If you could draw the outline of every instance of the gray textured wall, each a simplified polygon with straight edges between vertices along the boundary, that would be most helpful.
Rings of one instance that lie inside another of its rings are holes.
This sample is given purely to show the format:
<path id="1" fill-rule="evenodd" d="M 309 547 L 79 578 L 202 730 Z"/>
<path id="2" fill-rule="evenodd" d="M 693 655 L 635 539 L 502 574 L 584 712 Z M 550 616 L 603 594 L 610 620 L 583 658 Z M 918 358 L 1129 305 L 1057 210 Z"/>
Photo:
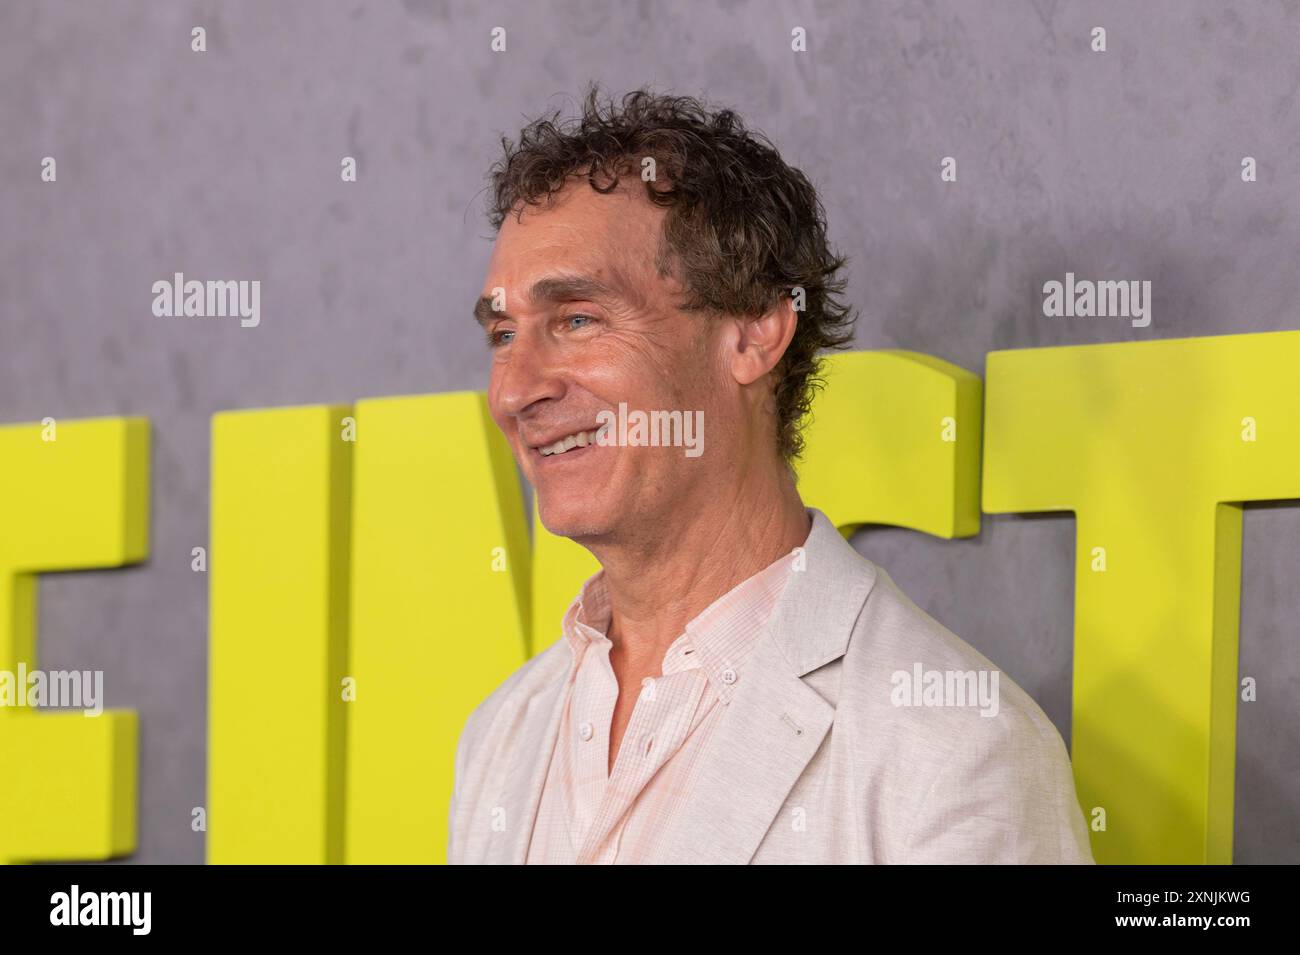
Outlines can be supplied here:
<path id="1" fill-rule="evenodd" d="M 206 577 L 189 571 L 189 548 L 207 542 L 208 419 L 218 410 L 483 387 L 488 362 L 467 307 L 477 294 L 491 243 L 478 195 L 501 134 L 595 78 L 617 92 L 647 83 L 733 105 L 821 187 L 836 242 L 852 257 L 851 295 L 862 311 L 856 347 L 922 350 L 981 373 L 989 349 L 1298 328 L 1300 3 L 831 2 L 511 3 L 419 2 L 5 2 L 0 3 L 0 422 L 113 414 L 144 414 L 154 423 L 153 559 L 137 569 L 47 576 L 40 584 L 42 665 L 106 670 L 107 702 L 142 713 L 139 862 L 200 862 L 204 850 L 188 814 L 205 800 Z M 1070 518 L 991 517 L 977 539 L 944 543 L 893 529 L 868 530 L 854 541 L 929 611 L 998 663 L 1042 703 L 1069 739 L 1074 525 Z M 1260 679 L 1260 699 L 1239 712 L 1236 860 L 1300 862 L 1300 587 L 1300 510 L 1292 505 L 1250 508 L 1245 523 L 1241 670 Z M 1042 317 L 1040 285 L 1070 269 L 1082 276 L 1151 279 L 1155 320 L 1147 330 L 1108 320 L 1069 324 Z M 180 269 L 196 277 L 261 279 L 263 324 L 154 319 L 150 285 Z M 958 157 L 959 183 L 939 183 L 938 159 Z M 810 51 L 792 55 L 788 38 L 794 25 L 807 27 Z M 341 156 L 359 158 L 360 182 L 340 182 Z M 1240 182 L 1241 156 L 1258 158 L 1259 183 Z M 209 52 L 190 52 L 189 29 L 207 27 Z M 508 52 L 489 52 L 491 27 L 508 28 Z M 1089 30 L 1107 27 L 1109 52 L 1089 51 Z M 39 182 L 44 155 L 58 159 L 58 183 Z"/>

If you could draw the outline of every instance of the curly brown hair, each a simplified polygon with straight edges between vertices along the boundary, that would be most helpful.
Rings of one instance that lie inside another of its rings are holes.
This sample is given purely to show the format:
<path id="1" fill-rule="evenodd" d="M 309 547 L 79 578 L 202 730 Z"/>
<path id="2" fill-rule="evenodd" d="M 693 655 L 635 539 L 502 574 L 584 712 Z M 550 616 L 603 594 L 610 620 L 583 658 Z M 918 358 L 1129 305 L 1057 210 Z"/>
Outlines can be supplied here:
<path id="1" fill-rule="evenodd" d="M 853 339 L 854 311 L 840 299 L 846 283 L 840 272 L 847 260 L 833 252 L 828 242 L 824 210 L 813 186 L 800 170 L 786 164 L 765 134 L 747 128 L 732 109 L 711 109 L 697 98 L 656 94 L 643 89 L 603 102 L 594 83 L 585 94 L 581 117 L 562 122 L 560 110 L 533 121 L 520 131 L 518 144 L 502 136 L 503 155 L 489 172 L 491 226 L 498 231 L 506 216 L 546 202 L 577 176 L 601 193 L 613 192 L 623 174 L 640 177 L 643 159 L 654 158 L 655 178 L 645 183 L 648 199 L 667 210 L 655 263 L 663 276 L 679 265 L 686 294 L 683 310 L 750 316 L 761 315 L 802 288 L 804 300 L 794 335 L 775 371 L 776 445 L 784 460 L 792 463 L 804 450 L 800 430 L 821 380 L 819 351 L 844 347 Z"/>

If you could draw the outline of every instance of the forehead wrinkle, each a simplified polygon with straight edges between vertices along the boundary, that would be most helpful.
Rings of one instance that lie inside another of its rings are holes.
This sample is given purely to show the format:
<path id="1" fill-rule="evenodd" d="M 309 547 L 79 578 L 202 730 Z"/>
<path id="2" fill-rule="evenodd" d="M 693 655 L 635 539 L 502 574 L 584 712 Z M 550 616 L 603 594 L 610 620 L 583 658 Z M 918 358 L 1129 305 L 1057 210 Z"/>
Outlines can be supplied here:
<path id="1" fill-rule="evenodd" d="M 534 306 L 584 300 L 624 304 L 635 309 L 644 308 L 645 302 L 644 290 L 619 267 L 613 263 L 604 265 L 598 270 L 607 276 L 587 274 L 564 275 L 542 278 L 535 282 L 527 293 L 527 300 Z"/>
<path id="2" fill-rule="evenodd" d="M 603 223 L 585 225 L 564 223 L 563 228 L 586 240 L 589 248 L 593 232 L 602 235 L 596 246 L 603 245 L 613 253 L 604 261 L 589 263 L 594 271 L 580 271 L 543 277 L 525 291 L 525 300 L 532 306 L 582 300 L 610 300 L 644 312 L 649 302 L 648 282 L 668 280 L 668 294 L 675 299 L 674 277 L 658 268 L 664 239 L 661 221 L 635 225 L 623 218 L 607 217 Z M 512 317 L 507 310 L 496 311 L 491 308 L 492 297 L 484 295 L 475 305 L 475 319 L 484 327 L 491 321 Z M 649 231 L 649 236 L 634 236 L 635 232 Z M 637 197 L 628 194 L 625 199 L 636 203 Z"/>
<path id="3" fill-rule="evenodd" d="M 536 281 L 526 293 L 527 300 L 533 305 L 550 304 L 576 300 L 598 300 L 619 297 L 619 291 L 597 278 L 585 275 L 566 275 L 541 278 Z"/>

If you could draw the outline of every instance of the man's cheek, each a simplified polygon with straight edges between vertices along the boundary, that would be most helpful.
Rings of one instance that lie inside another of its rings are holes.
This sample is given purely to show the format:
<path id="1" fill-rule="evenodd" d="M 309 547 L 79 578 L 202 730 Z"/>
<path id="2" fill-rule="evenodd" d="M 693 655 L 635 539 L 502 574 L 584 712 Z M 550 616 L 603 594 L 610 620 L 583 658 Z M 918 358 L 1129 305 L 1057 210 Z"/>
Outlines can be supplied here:
<path id="1" fill-rule="evenodd" d="M 659 383 L 672 380 L 682 369 L 681 363 L 675 359 L 671 352 L 642 337 L 615 333 L 610 333 L 593 342 L 583 357 L 583 365 L 590 375 L 621 385 L 626 389 L 643 392 L 649 388 L 662 387 Z"/>

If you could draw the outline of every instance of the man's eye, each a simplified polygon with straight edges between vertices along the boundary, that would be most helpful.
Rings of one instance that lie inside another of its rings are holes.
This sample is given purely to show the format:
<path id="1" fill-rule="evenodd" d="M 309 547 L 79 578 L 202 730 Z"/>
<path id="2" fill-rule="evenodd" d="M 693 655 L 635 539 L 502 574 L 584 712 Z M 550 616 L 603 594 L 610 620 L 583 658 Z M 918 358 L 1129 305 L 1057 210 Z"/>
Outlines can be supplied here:
<path id="1" fill-rule="evenodd" d="M 593 316 L 582 314 L 575 314 L 568 318 L 571 327 L 581 327 L 579 326 L 573 326 L 573 322 L 592 322 L 596 320 Z"/>
<path id="2" fill-rule="evenodd" d="M 508 344 L 512 339 L 514 332 L 509 330 L 500 330 L 498 331 L 492 331 L 487 333 L 487 343 L 492 349 L 504 344 Z"/>

